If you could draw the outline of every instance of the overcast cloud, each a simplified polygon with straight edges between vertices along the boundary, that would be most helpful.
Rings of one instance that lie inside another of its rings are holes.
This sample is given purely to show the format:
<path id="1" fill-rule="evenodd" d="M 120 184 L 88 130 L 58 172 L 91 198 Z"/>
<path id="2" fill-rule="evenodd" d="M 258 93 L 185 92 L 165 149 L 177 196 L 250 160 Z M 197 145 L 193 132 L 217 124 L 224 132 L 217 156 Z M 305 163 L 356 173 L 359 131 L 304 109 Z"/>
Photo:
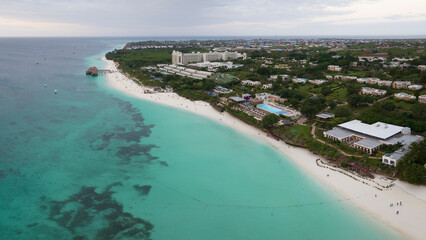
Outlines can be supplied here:
<path id="1" fill-rule="evenodd" d="M 232 0 L 210 0 L 206 1 L 198 0 L 98 0 L 0 0 L 0 36 L 203 36 L 214 36 L 294 35 L 426 35 L 426 0 Z"/>

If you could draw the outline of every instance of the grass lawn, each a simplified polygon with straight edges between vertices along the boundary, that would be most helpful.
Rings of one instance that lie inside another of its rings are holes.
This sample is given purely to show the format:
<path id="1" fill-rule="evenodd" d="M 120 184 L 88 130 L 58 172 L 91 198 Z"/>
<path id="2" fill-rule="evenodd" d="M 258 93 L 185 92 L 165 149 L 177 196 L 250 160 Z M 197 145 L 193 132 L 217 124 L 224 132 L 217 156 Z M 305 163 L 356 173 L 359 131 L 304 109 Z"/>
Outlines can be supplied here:
<path id="1" fill-rule="evenodd" d="M 343 87 L 338 89 L 337 89 L 332 92 L 332 93 L 327 96 L 327 99 L 336 100 L 341 102 L 345 102 L 347 99 L 347 89 Z"/>

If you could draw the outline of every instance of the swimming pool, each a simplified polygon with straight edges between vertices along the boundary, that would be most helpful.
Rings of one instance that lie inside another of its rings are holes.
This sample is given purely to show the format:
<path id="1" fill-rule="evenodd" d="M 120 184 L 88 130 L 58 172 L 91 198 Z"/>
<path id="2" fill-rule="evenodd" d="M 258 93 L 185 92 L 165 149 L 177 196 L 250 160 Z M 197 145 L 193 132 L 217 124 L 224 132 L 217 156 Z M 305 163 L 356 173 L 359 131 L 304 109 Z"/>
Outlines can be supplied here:
<path id="1" fill-rule="evenodd" d="M 273 113 L 278 115 L 282 114 L 283 115 L 287 114 L 288 112 L 282 110 L 271 106 L 270 105 L 262 104 L 261 105 L 257 105 L 257 108 L 259 108 L 268 112 Z"/>

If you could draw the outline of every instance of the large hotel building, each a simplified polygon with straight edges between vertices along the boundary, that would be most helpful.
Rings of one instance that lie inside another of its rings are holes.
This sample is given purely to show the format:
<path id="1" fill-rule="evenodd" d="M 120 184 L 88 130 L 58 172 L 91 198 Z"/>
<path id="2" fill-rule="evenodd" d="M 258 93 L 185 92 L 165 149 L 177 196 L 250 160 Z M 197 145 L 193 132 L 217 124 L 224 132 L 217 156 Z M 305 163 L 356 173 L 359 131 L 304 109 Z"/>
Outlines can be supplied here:
<path id="1" fill-rule="evenodd" d="M 173 51 L 172 54 L 172 64 L 175 65 L 194 63 L 200 62 L 219 61 L 223 60 L 224 61 L 236 59 L 241 58 L 245 59 L 246 57 L 246 53 L 230 52 L 224 51 L 226 52 L 219 52 L 199 53 L 201 52 L 193 53 L 184 53 L 177 51 Z"/>

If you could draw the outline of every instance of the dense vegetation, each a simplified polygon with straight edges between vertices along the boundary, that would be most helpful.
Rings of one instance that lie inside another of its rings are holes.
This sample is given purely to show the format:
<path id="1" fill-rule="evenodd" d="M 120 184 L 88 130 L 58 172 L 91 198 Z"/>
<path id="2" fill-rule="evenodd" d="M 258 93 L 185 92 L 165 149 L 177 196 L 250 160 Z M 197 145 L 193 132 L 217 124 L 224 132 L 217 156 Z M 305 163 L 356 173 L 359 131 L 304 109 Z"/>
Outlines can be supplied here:
<path id="1" fill-rule="evenodd" d="M 413 184 L 421 184 L 425 185 L 426 183 L 426 141 L 424 140 L 418 143 L 414 143 L 411 147 L 411 151 L 404 156 L 401 161 L 397 164 L 398 175 L 401 179 Z"/>

